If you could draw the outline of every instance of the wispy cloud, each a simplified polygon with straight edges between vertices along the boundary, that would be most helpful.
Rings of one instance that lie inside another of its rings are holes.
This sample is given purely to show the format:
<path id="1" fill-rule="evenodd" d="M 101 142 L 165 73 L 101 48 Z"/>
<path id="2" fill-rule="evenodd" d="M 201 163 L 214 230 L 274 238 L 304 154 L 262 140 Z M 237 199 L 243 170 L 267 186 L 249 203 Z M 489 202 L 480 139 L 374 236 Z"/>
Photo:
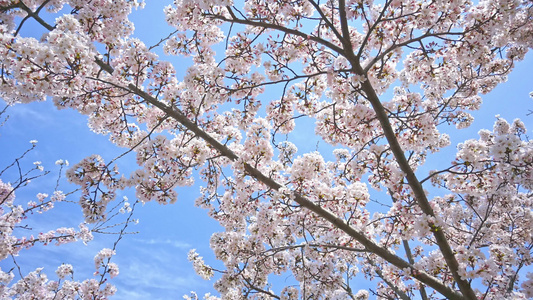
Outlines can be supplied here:
<path id="1" fill-rule="evenodd" d="M 118 291 L 115 299 L 180 299 L 184 294 L 188 294 L 192 290 L 204 290 L 213 284 L 203 280 L 195 274 L 191 266 L 187 260 L 185 251 L 173 251 L 172 247 L 181 249 L 190 246 L 185 243 L 182 243 L 169 240 L 148 240 L 146 241 L 141 241 L 142 245 L 138 245 L 133 249 L 129 248 L 127 258 L 123 255 L 117 257 L 120 269 L 120 273 L 114 282 L 116 284 Z"/>
<path id="2" fill-rule="evenodd" d="M 135 242 L 148 245 L 161 246 L 169 246 L 182 250 L 188 250 L 194 247 L 191 244 L 184 242 L 176 240 L 166 239 L 148 239 L 150 240 L 142 239 L 134 239 Z"/>
<path id="3" fill-rule="evenodd" d="M 30 120 L 40 122 L 53 122 L 54 118 L 50 115 L 55 113 L 53 106 L 43 103 L 34 103 L 30 104 L 20 104 L 15 107 L 17 108 L 11 108 L 7 110 L 7 114 L 12 118 L 20 118 L 26 120 Z"/>

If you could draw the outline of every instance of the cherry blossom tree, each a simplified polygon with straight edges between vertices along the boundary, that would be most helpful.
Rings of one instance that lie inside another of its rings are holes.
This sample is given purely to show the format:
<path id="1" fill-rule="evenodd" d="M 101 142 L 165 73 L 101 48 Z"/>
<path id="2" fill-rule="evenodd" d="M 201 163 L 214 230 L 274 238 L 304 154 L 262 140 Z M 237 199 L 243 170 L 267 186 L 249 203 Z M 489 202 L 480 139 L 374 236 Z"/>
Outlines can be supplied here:
<path id="1" fill-rule="evenodd" d="M 212 235 L 211 247 L 225 269 L 211 269 L 194 250 L 188 255 L 197 273 L 206 279 L 220 273 L 214 287 L 223 299 L 367 299 L 370 293 L 382 299 L 478 299 L 527 298 L 533 296 L 533 273 L 527 271 L 532 261 L 532 221 L 533 145 L 525 136 L 526 128 L 520 120 L 497 120 L 492 131 L 481 130 L 478 138 L 459 143 L 455 161 L 429 165 L 434 171 L 424 174 L 418 171 L 432 154 L 451 144 L 447 133 L 469 126 L 473 119 L 469 112 L 480 108 L 482 96 L 500 84 L 533 45 L 533 2 L 523 0 L 449 1 L 378 1 L 250 0 L 242 2 L 176 0 L 164 10 L 171 33 L 150 47 L 132 36 L 134 28 L 127 15 L 144 4 L 134 0 L 1 0 L 0 5 L 1 96 L 9 105 L 52 99 L 58 109 L 72 108 L 88 116 L 91 130 L 108 136 L 115 145 L 135 151 L 139 168 L 131 174 L 123 174 L 97 156 L 88 157 L 67 170 L 68 179 L 82 188 L 79 201 L 88 224 L 104 221 L 119 189 L 134 188 L 138 201 L 171 204 L 177 200 L 176 187 L 192 185 L 196 171 L 203 183 L 197 203 L 226 230 Z M 328 147 L 307 153 L 298 152 L 295 137 L 308 129 L 296 126 L 300 117 L 315 120 L 314 132 Z M 21 29 L 30 18 L 38 22 L 46 32 L 42 37 L 21 36 Z M 159 58 L 158 50 L 169 56 L 191 58 L 184 77 L 179 79 L 175 69 L 186 67 Z M 377 281 L 375 290 L 351 290 L 354 280 Z M 295 281 L 281 287 L 272 285 L 271 277 L 286 273 Z M 371 197 L 383 205 L 378 210 L 371 204 Z M 57 16 L 54 22 L 46 21 L 49 13 Z M 100 257 L 109 258 L 111 253 L 105 250 Z M 204 299 L 220 299 L 207 294 Z"/>

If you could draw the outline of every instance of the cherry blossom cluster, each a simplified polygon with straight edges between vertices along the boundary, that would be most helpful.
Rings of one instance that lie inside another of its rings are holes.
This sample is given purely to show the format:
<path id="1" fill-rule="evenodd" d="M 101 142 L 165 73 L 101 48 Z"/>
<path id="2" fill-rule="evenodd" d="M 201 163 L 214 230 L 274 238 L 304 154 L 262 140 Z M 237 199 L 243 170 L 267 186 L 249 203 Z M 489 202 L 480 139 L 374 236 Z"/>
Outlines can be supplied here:
<path id="1" fill-rule="evenodd" d="M 195 272 L 203 278 L 206 279 L 211 279 L 212 276 L 213 278 L 214 273 L 212 269 L 207 265 L 205 263 L 203 259 L 195 250 L 196 249 L 191 249 L 189 252 L 188 256 L 188 260 L 192 262 Z"/>
<path id="2" fill-rule="evenodd" d="M 96 155 L 86 158 L 68 170 L 66 174 L 70 182 L 78 185 L 82 188 L 80 200 L 80 204 L 87 222 L 95 222 L 106 219 L 107 204 L 115 199 L 117 189 L 124 189 L 127 185 L 127 181 L 123 176 L 119 177 L 119 173 L 116 166 L 112 168 L 106 165 L 101 157 Z"/>
<path id="3" fill-rule="evenodd" d="M 60 191 L 54 192 L 55 195 L 48 199 L 46 194 L 40 193 L 37 195 L 38 201 L 30 201 L 26 207 L 15 202 L 15 187 L 0 180 L 0 223 L 2 228 L 0 243 L 2 245 L 0 253 L 0 261 L 11 255 L 18 255 L 23 249 L 31 247 L 38 243 L 45 244 L 53 243 L 59 245 L 72 242 L 78 240 L 88 242 L 93 239 L 92 233 L 85 224 L 79 224 L 79 230 L 63 227 L 40 233 L 36 236 L 32 235 L 28 236 L 17 236 L 18 232 L 15 229 L 20 226 L 22 222 L 32 214 L 36 212 L 41 213 L 45 212 L 53 208 L 55 203 L 60 202 L 64 200 L 64 196 Z"/>
<path id="4" fill-rule="evenodd" d="M 460 145 L 453 172 L 436 175 L 432 178 L 433 182 L 444 187 L 454 193 L 435 199 L 447 231 L 451 233 L 459 230 L 471 233 L 467 235 L 453 234 L 459 238 L 450 240 L 456 244 L 462 274 L 465 278 L 472 279 L 480 278 L 495 293 L 505 294 L 507 287 L 514 284 L 517 279 L 513 275 L 520 266 L 531 264 L 531 241 L 527 239 L 531 234 L 531 201 L 528 195 L 533 177 L 531 172 L 533 147 L 531 141 L 523 140 L 525 132 L 524 124 L 518 118 L 511 124 L 500 118 L 495 122 L 493 131 L 480 130 L 480 139 L 466 141 Z M 530 289 L 529 285 L 524 283 L 526 290 Z M 521 228 L 518 230 L 508 230 L 511 228 Z M 462 209 L 466 205 L 470 210 Z M 486 246 L 488 251 L 482 251 Z"/>
<path id="5" fill-rule="evenodd" d="M 88 279 L 81 282 L 73 280 L 74 271 L 72 265 L 64 264 L 57 268 L 56 274 L 59 279 L 58 281 L 50 280 L 44 272 L 42 268 L 38 268 L 34 271 L 30 273 L 8 287 L 14 277 L 12 273 L 6 273 L 0 269 L 0 277 L 3 285 L 0 289 L 0 296 L 7 299 L 15 298 L 30 299 L 34 298 L 45 299 L 106 299 L 112 296 L 116 293 L 116 289 L 113 285 L 94 279 Z M 118 270 L 115 266 L 116 271 L 111 270 L 114 268 L 109 267 L 109 274 L 118 273 Z"/>

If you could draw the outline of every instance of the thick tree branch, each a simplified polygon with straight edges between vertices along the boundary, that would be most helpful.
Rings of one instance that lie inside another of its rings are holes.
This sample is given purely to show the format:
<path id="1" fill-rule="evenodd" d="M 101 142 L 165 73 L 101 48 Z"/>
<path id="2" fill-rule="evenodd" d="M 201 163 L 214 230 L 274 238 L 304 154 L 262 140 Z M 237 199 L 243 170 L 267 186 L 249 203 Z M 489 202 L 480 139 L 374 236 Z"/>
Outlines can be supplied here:
<path id="1" fill-rule="evenodd" d="M 461 279 L 457 272 L 458 264 L 441 228 L 436 226 L 434 233 L 437 243 L 443 254 L 455 279 L 466 298 L 430 275 L 413 267 L 410 263 L 378 245 L 331 212 L 314 203 L 306 197 L 296 192 L 293 192 L 294 201 L 300 205 L 312 211 L 355 239 L 366 248 L 400 269 L 410 269 L 413 277 L 438 291 L 449 299 L 475 299 L 475 294 L 467 282 Z M 374 109 L 383 129 L 392 151 L 407 179 L 424 213 L 435 216 L 431 208 L 420 183 L 410 167 L 397 140 L 384 108 L 369 81 L 367 79 L 362 85 L 362 89 L 366 94 Z M 231 150 L 204 131 L 177 109 L 170 107 L 159 101 L 133 84 L 129 84 L 127 89 L 161 110 L 201 138 L 223 155 L 234 161 L 238 161 L 238 156 Z M 221 16 L 212 16 L 213 18 L 235 23 L 279 30 L 288 33 L 308 38 L 329 47 L 333 50 L 345 55 L 346 51 L 330 43 L 319 38 L 309 36 L 299 31 L 272 24 L 239 19 L 232 13 L 232 20 Z M 279 191 L 283 186 L 250 165 L 244 162 L 244 169 L 248 174 L 272 189 Z M 348 53 L 347 58 L 351 61 L 356 73 L 365 75 L 353 52 Z M 97 58 L 96 63 L 111 75 L 113 69 Z"/>
<path id="2" fill-rule="evenodd" d="M 387 113 L 373 87 L 367 78 L 361 86 L 373 108 L 379 121 L 391 150 L 400 168 L 404 173 L 408 183 L 414 194 L 418 204 L 423 212 L 429 216 L 436 217 L 430 205 L 422 186 L 409 164 L 407 159 L 397 139 L 394 131 L 388 117 Z M 468 299 L 476 299 L 476 295 L 468 282 L 460 277 L 458 273 L 459 265 L 441 227 L 434 224 L 430 224 L 438 246 L 442 253 L 455 280 L 464 296 Z M 363 69 L 360 63 L 360 56 L 354 55 L 351 44 L 346 46 L 339 54 L 344 55 L 350 62 L 356 74 L 361 75 L 366 77 L 366 70 Z M 343 41 L 351 39 L 347 30 L 347 25 L 344 25 L 343 35 L 345 35 Z M 374 26 L 377 24 L 384 13 L 388 4 L 387 2 Z M 363 43 L 363 47 L 374 27 L 372 27 Z M 346 17 L 341 15 L 341 24 Z"/>
<path id="3" fill-rule="evenodd" d="M 346 5 L 345 0 L 339 0 L 339 16 L 341 27 L 342 34 L 343 36 L 341 40 L 343 44 L 343 48 L 349 53 L 353 53 L 353 48 L 351 42 L 351 36 L 346 15 Z"/>
<path id="4" fill-rule="evenodd" d="M 31 17 L 48 30 L 51 31 L 56 27 L 50 25 L 45 21 L 38 15 L 40 11 L 50 0 L 46 0 L 46 1 L 42 3 L 38 9 L 34 12 L 21 1 L 18 2 L 16 6 L 17 7 L 21 8 L 23 10 L 28 14 L 21 22 L 18 29 L 16 31 L 15 36 L 17 35 L 21 28 L 23 24 L 28 17 Z"/>
<path id="5" fill-rule="evenodd" d="M 312 211 L 359 242 L 369 251 L 376 254 L 388 262 L 401 269 L 409 269 L 413 277 L 438 291 L 449 299 L 465 299 L 463 296 L 441 282 L 437 279 L 421 270 L 418 270 L 409 263 L 386 249 L 379 246 L 363 234 L 352 227 L 343 220 L 331 212 L 314 203 L 306 197 L 296 192 L 292 192 L 293 200 L 303 207 Z M 129 84 L 127 89 L 161 110 L 201 138 L 223 155 L 236 162 L 239 158 L 235 153 L 204 131 L 177 109 L 170 107 L 159 101 L 133 84 Z M 250 175 L 270 188 L 274 190 L 279 191 L 283 186 L 257 169 L 244 162 L 244 169 Z M 303 33 L 271 24 L 236 19 L 230 20 L 220 17 L 218 18 L 230 22 L 235 22 L 248 25 L 264 27 L 276 29 L 293 34 L 301 36 L 306 36 Z M 433 215 L 421 186 L 410 168 L 397 140 L 394 140 L 398 149 L 393 150 L 394 153 L 399 152 L 405 162 L 399 162 L 400 167 L 406 165 L 411 172 L 411 176 L 408 180 L 413 177 L 420 187 L 425 200 L 426 205 L 425 209 Z M 368 94 L 373 106 L 376 101 L 381 108 L 381 114 L 385 117 L 385 121 L 388 123 L 387 116 L 378 98 L 369 82 L 367 81 L 362 85 L 366 85 L 365 93 L 368 88 Z M 443 240 L 438 244 L 444 243 L 449 251 L 444 255 L 452 258 L 452 263 L 455 262 L 455 273 L 457 273 L 457 263 L 441 229 L 435 233 L 441 235 Z M 101 61 L 97 60 L 97 64 L 103 69 L 111 74 L 112 68 Z M 387 131 L 385 130 L 386 124 L 382 125 L 386 133 L 390 131 L 395 137 L 389 122 Z M 340 50 L 339 48 L 331 44 L 335 49 Z M 352 58 L 355 58 L 352 52 Z"/>
<path id="6" fill-rule="evenodd" d="M 411 168 L 397 139 L 384 107 L 371 84 L 369 80 L 365 80 L 361 86 L 373 108 L 379 121 L 390 148 L 400 168 L 404 173 L 408 183 L 415 196 L 415 198 L 423 213 L 432 217 L 436 217 L 432 209 L 421 184 Z M 458 273 L 459 265 L 449 244 L 446 238 L 442 227 L 433 224 L 429 224 L 432 228 L 433 235 L 435 236 L 436 242 L 454 278 L 464 296 L 468 299 L 476 299 L 476 296 L 470 285 L 466 280 L 462 279 Z M 356 74 L 365 75 L 359 61 L 351 61 L 353 67 L 354 67 Z"/>
<path id="7" fill-rule="evenodd" d="M 314 203 L 306 197 L 296 192 L 292 192 L 293 200 L 303 207 L 312 211 L 359 242 L 370 252 L 374 253 L 395 266 L 401 269 L 409 269 L 413 277 L 438 291 L 449 299 L 465 299 L 464 297 L 435 278 L 424 272 L 415 268 L 409 263 L 386 249 L 379 246 L 363 234 L 352 227 L 343 220 L 335 215 L 331 212 Z M 235 153 L 212 137 L 187 118 L 181 111 L 167 106 L 132 84 L 128 84 L 128 89 L 133 93 L 139 96 L 149 103 L 157 107 L 191 131 L 195 133 L 198 137 L 204 140 L 223 155 L 234 161 L 238 161 L 238 157 Z M 283 186 L 257 169 L 244 162 L 244 168 L 248 174 L 268 187 L 274 190 L 279 191 Z"/>

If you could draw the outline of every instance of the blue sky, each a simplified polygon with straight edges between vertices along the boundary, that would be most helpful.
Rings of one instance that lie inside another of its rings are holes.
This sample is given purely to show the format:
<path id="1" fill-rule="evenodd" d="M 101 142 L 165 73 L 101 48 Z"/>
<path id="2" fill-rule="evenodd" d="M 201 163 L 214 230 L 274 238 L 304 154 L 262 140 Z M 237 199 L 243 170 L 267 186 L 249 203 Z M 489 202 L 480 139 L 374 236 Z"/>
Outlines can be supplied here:
<path id="1" fill-rule="evenodd" d="M 113 261 L 119 265 L 120 275 L 112 281 L 118 288 L 116 299 L 181 299 L 182 295 L 194 289 L 200 294 L 213 291 L 211 282 L 205 281 L 195 275 L 192 267 L 187 260 L 187 253 L 192 248 L 196 248 L 209 264 L 217 266 L 209 248 L 209 239 L 212 233 L 220 229 L 214 221 L 207 217 L 206 212 L 194 206 L 194 200 L 199 196 L 198 185 L 178 189 L 179 197 L 177 204 L 162 206 L 152 202 L 136 208 L 135 217 L 141 221 L 130 229 L 139 233 L 126 236 L 119 244 Z M 52 193 L 56 180 L 58 167 L 53 164 L 58 159 L 67 159 L 73 165 L 83 158 L 92 154 L 100 154 L 107 162 L 126 150 L 114 147 L 105 137 L 94 134 L 86 127 L 86 117 L 70 110 L 57 111 L 51 101 L 13 106 L 8 111 L 10 118 L 0 130 L 0 169 L 9 164 L 30 146 L 29 140 L 39 140 L 37 148 L 22 163 L 28 170 L 34 161 L 42 161 L 45 169 L 53 171 L 50 175 L 39 179 L 17 192 L 17 199 L 24 203 L 35 198 L 38 192 Z M 533 89 L 533 79 L 530 75 L 533 64 L 533 55 L 529 54 L 524 61 L 520 62 L 505 84 L 501 85 L 490 94 L 484 96 L 484 103 L 481 110 L 474 113 L 475 121 L 469 129 L 454 132 L 451 136 L 453 144 L 444 153 L 428 160 L 428 169 L 434 169 L 433 164 L 452 160 L 456 144 L 469 138 L 477 138 L 477 131 L 482 128 L 491 128 L 497 114 L 511 122 L 515 118 L 521 118 L 529 129 L 533 131 L 533 116 L 527 116 L 528 110 L 533 110 L 533 102 L 528 95 Z M 39 246 L 23 252 L 17 259 L 24 275 L 38 267 L 45 266 L 45 271 L 52 279 L 56 268 L 62 263 L 72 263 L 75 267 L 75 279 L 91 278 L 94 271 L 93 257 L 101 248 L 110 247 L 117 236 L 99 235 L 88 246 L 78 243 L 58 247 L 52 246 L 43 247 Z M 134 13 L 132 19 L 136 24 L 136 35 L 150 46 L 173 30 L 165 25 L 161 2 L 151 1 L 144 10 Z M 30 222 L 37 232 L 64 226 L 76 227 L 82 220 L 81 209 L 75 204 L 65 204 L 45 214 L 33 217 Z M 313 132 L 307 129 L 302 120 L 297 125 L 298 134 L 301 138 L 297 144 L 302 152 L 315 150 L 316 142 L 309 143 Z M 127 174 L 137 166 L 130 154 L 117 162 L 120 170 Z M 12 265 L 9 260 L 0 262 L 1 270 L 9 270 Z M 73 188 L 63 180 L 61 186 L 66 192 Z M 133 202 L 134 196 L 130 190 L 118 196 L 128 196 Z M 2 180 L 9 181 L 14 175 L 7 174 Z"/>

